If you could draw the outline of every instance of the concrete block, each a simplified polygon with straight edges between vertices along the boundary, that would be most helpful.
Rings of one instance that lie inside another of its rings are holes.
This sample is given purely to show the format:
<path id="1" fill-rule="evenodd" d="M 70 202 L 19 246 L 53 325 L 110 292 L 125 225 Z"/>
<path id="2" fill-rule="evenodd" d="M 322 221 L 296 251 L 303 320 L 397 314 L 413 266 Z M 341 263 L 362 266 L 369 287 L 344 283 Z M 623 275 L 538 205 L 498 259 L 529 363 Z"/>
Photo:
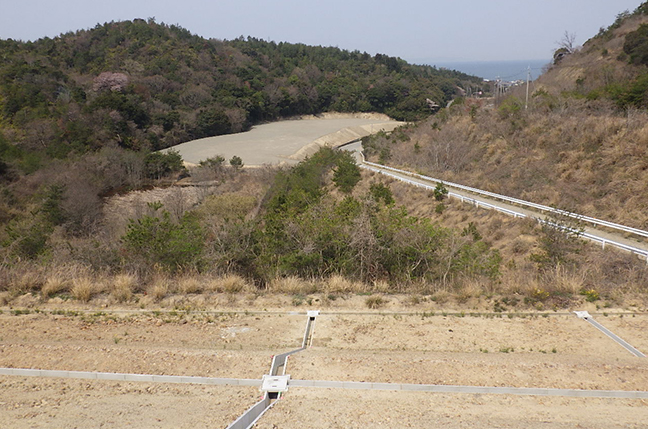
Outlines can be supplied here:
<path id="1" fill-rule="evenodd" d="M 434 385 L 428 385 L 406 384 L 402 384 L 400 389 L 407 391 L 435 391 L 438 386 Z"/>
<path id="2" fill-rule="evenodd" d="M 69 372 L 69 378 L 78 379 L 96 379 L 97 377 L 97 373 L 90 372 L 70 371 Z"/>
<path id="3" fill-rule="evenodd" d="M 261 386 L 262 382 L 260 379 L 240 379 L 238 380 L 237 381 L 237 385 L 244 386 Z"/>
<path id="4" fill-rule="evenodd" d="M 97 373 L 97 379 L 106 380 L 120 381 L 124 381 L 125 379 L 125 374 L 115 373 Z"/>
<path id="5" fill-rule="evenodd" d="M 343 382 L 343 388 L 356 389 L 371 389 L 372 383 L 364 382 Z"/>
<path id="6" fill-rule="evenodd" d="M 30 376 L 42 376 L 42 372 L 41 370 L 31 369 L 14 369 L 12 370 L 13 374 L 11 375 Z"/>
<path id="7" fill-rule="evenodd" d="M 162 375 L 160 376 L 154 376 L 154 380 L 155 382 L 166 383 L 181 383 L 182 381 L 182 377 L 169 375 Z"/>
<path id="8" fill-rule="evenodd" d="M 303 387 L 315 387 L 315 381 L 311 380 L 295 380 L 291 379 L 289 383 L 290 386 Z"/>
<path id="9" fill-rule="evenodd" d="M 390 383 L 372 383 L 370 388 L 377 390 L 402 390 L 402 388 L 400 384 Z"/>
<path id="10" fill-rule="evenodd" d="M 314 387 L 327 388 L 342 388 L 344 384 L 344 382 L 331 381 L 321 380 L 316 380 L 318 381 L 313 381 L 313 385 Z"/>
<path id="11" fill-rule="evenodd" d="M 154 380 L 153 381 L 154 376 L 150 375 L 136 374 L 125 374 L 124 377 L 125 381 L 144 382 L 153 382 Z"/>

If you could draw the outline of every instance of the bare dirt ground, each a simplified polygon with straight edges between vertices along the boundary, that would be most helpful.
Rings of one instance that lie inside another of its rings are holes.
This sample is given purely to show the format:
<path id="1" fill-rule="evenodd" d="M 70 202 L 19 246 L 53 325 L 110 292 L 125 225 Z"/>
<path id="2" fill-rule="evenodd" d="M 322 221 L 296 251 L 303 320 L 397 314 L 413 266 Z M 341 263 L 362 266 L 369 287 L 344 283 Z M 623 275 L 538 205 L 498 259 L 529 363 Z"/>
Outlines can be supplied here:
<path id="1" fill-rule="evenodd" d="M 316 320 L 313 347 L 290 357 L 287 371 L 293 379 L 391 382 L 433 384 L 626 390 L 648 390 L 648 360 L 634 357 L 590 325 L 572 315 L 523 316 L 427 313 L 396 314 L 369 310 L 350 298 L 344 308 L 329 308 Z M 221 314 L 192 311 L 113 313 L 101 312 L 53 314 L 45 305 L 44 312 L 24 314 L 4 308 L 0 318 L 0 367 L 181 375 L 258 379 L 269 370 L 272 355 L 300 347 L 306 320 L 305 308 L 289 307 L 280 297 L 257 301 L 249 313 Z M 500 395 L 444 394 L 420 392 L 361 391 L 294 387 L 260 420 L 259 428 L 356 427 L 544 428 L 548 427 L 641 428 L 648 422 L 648 400 L 557 398 Z M 259 390 L 253 388 L 12 377 L 0 376 L 0 428 L 54 427 L 225 427 L 260 398 Z M 645 353 L 648 349 L 648 314 L 611 314 L 595 318 Z"/>
<path id="2" fill-rule="evenodd" d="M 404 123 L 390 120 L 387 116 L 379 114 L 326 114 L 320 116 L 281 121 L 255 126 L 248 132 L 204 138 L 176 145 L 173 149 L 179 151 L 185 161 L 191 164 L 196 164 L 200 161 L 214 156 L 220 155 L 229 160 L 234 155 L 241 157 L 245 165 L 256 165 L 286 163 L 296 163 L 306 156 L 316 152 L 320 145 L 336 146 L 379 131 L 383 129 L 390 131 Z"/>

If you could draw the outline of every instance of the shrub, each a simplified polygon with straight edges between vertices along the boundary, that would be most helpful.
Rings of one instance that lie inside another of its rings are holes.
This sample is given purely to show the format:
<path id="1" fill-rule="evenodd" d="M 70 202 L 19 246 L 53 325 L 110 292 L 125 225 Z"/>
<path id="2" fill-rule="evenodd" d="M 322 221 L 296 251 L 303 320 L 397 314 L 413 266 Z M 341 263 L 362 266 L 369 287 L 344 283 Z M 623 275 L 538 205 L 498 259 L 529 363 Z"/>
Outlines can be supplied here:
<path id="1" fill-rule="evenodd" d="M 648 24 L 643 24 L 635 31 L 631 32 L 626 35 L 623 50 L 630 58 L 630 62 L 634 64 L 648 64 Z"/>
<path id="2" fill-rule="evenodd" d="M 530 259 L 537 264 L 538 268 L 543 269 L 554 268 L 560 265 L 571 264 L 573 260 L 573 254 L 580 252 L 583 244 L 581 239 L 579 238 L 582 232 L 582 228 L 577 220 L 561 214 L 553 214 L 542 224 L 541 231 L 541 236 L 539 240 L 539 245 L 540 251 L 531 255 Z"/>
<path id="3" fill-rule="evenodd" d="M 370 296 L 366 298 L 365 303 L 366 306 L 371 309 L 377 309 L 382 307 L 388 302 L 381 296 Z"/>
<path id="4" fill-rule="evenodd" d="M 160 152 L 152 152 L 145 156 L 144 163 L 144 167 L 147 177 L 154 179 L 159 179 L 171 173 L 181 171 L 184 169 L 182 157 L 177 150 L 169 149 L 166 153 Z"/>
<path id="5" fill-rule="evenodd" d="M 350 193 L 361 178 L 360 170 L 353 157 L 349 152 L 341 152 L 336 162 L 336 166 L 333 177 L 333 181 L 339 190 L 344 193 Z"/>
<path id="6" fill-rule="evenodd" d="M 230 160 L 229 162 L 231 166 L 237 169 L 239 169 L 243 167 L 243 163 L 242 159 L 238 156 L 234 155 Z"/>
<path id="7" fill-rule="evenodd" d="M 169 212 L 163 211 L 161 217 L 145 216 L 138 220 L 131 220 L 128 226 L 127 231 L 122 240 L 127 250 L 131 252 L 133 257 L 139 257 L 152 266 L 157 264 L 171 271 L 176 271 L 183 268 L 198 264 L 203 251 L 204 241 L 202 230 L 199 224 L 193 215 L 187 214 L 177 223 L 172 222 Z"/>
<path id="8" fill-rule="evenodd" d="M 584 289 L 579 293 L 583 296 L 584 296 L 586 301 L 589 302 L 594 302 L 600 299 L 600 295 L 599 292 L 594 289 Z"/>
<path id="9" fill-rule="evenodd" d="M 441 201 L 446 198 L 449 192 L 442 182 L 439 182 L 435 188 L 433 192 L 434 197 L 436 201 Z"/>
<path id="10" fill-rule="evenodd" d="M 378 202 L 378 201 L 382 200 L 385 205 L 392 205 L 395 201 L 391 189 L 386 185 L 381 182 L 381 183 L 370 184 L 370 193 L 374 200 Z"/>

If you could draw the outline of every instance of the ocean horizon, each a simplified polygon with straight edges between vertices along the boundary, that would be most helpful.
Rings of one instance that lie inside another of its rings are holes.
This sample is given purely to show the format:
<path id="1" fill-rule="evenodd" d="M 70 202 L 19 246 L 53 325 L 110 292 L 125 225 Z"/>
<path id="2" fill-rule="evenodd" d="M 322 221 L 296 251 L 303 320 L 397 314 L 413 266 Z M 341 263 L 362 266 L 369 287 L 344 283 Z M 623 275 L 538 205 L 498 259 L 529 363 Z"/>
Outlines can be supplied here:
<path id="1" fill-rule="evenodd" d="M 525 80 L 527 77 L 527 71 L 530 66 L 531 70 L 531 77 L 533 81 L 542 74 L 544 67 L 552 62 L 548 59 L 546 60 L 525 60 L 503 61 L 477 61 L 471 62 L 463 61 L 459 62 L 431 61 L 416 62 L 419 64 L 425 64 L 439 68 L 443 68 L 458 71 L 490 80 L 500 79 L 506 81 Z"/>

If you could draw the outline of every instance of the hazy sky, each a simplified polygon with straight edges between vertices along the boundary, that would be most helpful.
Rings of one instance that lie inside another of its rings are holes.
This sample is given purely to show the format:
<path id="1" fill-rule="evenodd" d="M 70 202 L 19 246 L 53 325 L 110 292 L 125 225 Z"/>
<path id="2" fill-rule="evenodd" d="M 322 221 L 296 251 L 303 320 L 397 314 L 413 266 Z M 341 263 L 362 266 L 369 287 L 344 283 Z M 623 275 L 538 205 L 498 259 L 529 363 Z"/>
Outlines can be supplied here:
<path id="1" fill-rule="evenodd" d="M 575 34 L 579 45 L 596 34 L 600 28 L 612 24 L 617 14 L 625 10 L 632 11 L 641 4 L 640 0 L 386 0 L 170 0 L 0 0 L 0 39 L 34 40 L 46 36 L 53 37 L 65 32 L 94 27 L 97 23 L 155 17 L 157 22 L 179 25 L 205 38 L 232 39 L 242 35 L 277 41 L 299 42 L 311 45 L 335 46 L 345 49 L 387 54 L 417 63 L 427 62 L 549 59 L 565 31 Z"/>

